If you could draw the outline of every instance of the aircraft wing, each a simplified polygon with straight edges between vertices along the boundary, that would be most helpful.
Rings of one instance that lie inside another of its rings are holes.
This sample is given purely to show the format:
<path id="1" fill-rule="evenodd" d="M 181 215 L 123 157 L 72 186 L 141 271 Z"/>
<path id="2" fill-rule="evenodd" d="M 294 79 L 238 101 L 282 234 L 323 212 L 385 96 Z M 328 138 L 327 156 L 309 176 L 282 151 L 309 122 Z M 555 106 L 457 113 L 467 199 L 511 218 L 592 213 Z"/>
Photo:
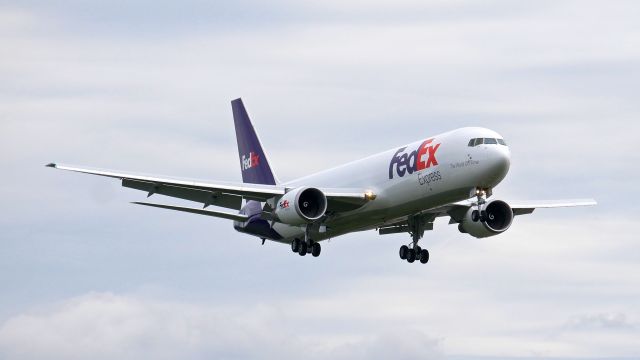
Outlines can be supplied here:
<path id="1" fill-rule="evenodd" d="M 512 209 L 515 215 L 531 214 L 536 208 L 552 208 L 567 207 L 590 206 L 598 204 L 594 199 L 566 199 L 564 200 L 538 200 L 516 201 L 505 201 Z M 477 205 L 474 200 L 468 200 L 459 202 L 426 212 L 433 213 L 435 211 L 440 216 L 449 215 L 458 222 L 467 210 L 469 207 Z"/>
<path id="2" fill-rule="evenodd" d="M 59 164 L 51 163 L 45 166 L 58 169 L 120 179 L 122 182 L 122 186 L 147 192 L 147 197 L 157 194 L 203 203 L 205 207 L 212 205 L 239 210 L 242 204 L 242 199 L 253 200 L 264 202 L 272 198 L 284 195 L 288 190 L 285 186 L 277 185 L 268 185 L 241 183 L 213 183 L 190 180 L 155 177 L 157 176 L 132 174 L 109 170 L 76 167 Z M 343 211 L 352 207 L 363 205 L 368 199 L 366 192 L 352 189 L 320 189 L 325 193 L 330 210 L 337 211 Z"/>
<path id="3" fill-rule="evenodd" d="M 417 219 L 424 224 L 424 230 L 433 230 L 433 222 L 438 217 L 450 217 L 449 224 L 460 223 L 470 207 L 475 206 L 476 202 L 471 199 L 427 210 L 417 215 Z M 569 199 L 565 200 L 547 200 L 513 201 L 504 201 L 512 207 L 514 215 L 520 215 L 531 214 L 536 208 L 548 208 L 571 207 L 596 205 L 598 203 L 593 199 Z M 397 219 L 386 225 L 379 228 L 379 234 L 390 234 L 398 232 L 405 232 L 408 226 L 409 218 Z"/>
<path id="4" fill-rule="evenodd" d="M 529 214 L 533 212 L 536 208 L 548 208 L 569 207 L 588 206 L 597 205 L 597 202 L 593 199 L 572 199 L 570 200 L 551 200 L 529 201 L 521 201 L 507 202 L 512 208 L 515 215 L 520 215 Z"/>

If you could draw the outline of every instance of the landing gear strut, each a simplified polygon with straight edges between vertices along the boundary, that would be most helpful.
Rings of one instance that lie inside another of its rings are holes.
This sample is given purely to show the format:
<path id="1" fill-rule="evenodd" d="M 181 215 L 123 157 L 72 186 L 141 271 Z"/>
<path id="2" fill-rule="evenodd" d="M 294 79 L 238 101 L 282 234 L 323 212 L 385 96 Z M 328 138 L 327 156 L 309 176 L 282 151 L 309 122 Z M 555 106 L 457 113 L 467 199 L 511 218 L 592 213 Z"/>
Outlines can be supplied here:
<path id="1" fill-rule="evenodd" d="M 429 261 L 429 251 L 421 248 L 418 244 L 418 242 L 424 235 L 426 220 L 418 215 L 409 218 L 408 221 L 409 232 L 412 237 L 412 242 L 408 245 L 401 245 L 399 252 L 400 258 L 410 263 L 414 263 L 417 259 L 420 263 L 425 264 Z"/>

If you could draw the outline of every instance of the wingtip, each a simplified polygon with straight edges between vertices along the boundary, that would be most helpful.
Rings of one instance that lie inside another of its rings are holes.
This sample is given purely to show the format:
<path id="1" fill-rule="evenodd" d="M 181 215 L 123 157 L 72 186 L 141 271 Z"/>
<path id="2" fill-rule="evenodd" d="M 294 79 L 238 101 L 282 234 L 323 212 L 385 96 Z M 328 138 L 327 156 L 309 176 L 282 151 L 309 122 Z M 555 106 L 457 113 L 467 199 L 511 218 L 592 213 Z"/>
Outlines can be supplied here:
<path id="1" fill-rule="evenodd" d="M 54 163 L 49 163 L 44 166 L 48 167 L 55 168 L 58 166 Z"/>

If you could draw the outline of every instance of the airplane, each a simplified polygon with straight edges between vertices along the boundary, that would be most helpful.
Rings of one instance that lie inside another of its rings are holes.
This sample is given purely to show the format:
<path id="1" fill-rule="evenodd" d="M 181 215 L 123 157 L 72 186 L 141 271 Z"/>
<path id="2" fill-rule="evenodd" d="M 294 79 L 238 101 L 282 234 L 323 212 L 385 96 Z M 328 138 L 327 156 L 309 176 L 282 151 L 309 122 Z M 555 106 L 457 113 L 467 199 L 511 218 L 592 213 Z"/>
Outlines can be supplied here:
<path id="1" fill-rule="evenodd" d="M 59 169 L 120 179 L 123 187 L 144 191 L 148 197 L 158 194 L 203 204 L 202 208 L 187 207 L 136 201 L 131 203 L 231 220 L 236 231 L 260 238 L 263 244 L 268 240 L 289 245 L 294 253 L 316 257 L 321 253 L 321 241 L 358 231 L 375 230 L 381 235 L 408 233 L 411 240 L 399 248 L 399 257 L 410 263 L 417 261 L 425 265 L 429 260 L 429 251 L 418 245 L 425 232 L 433 229 L 434 219 L 447 216 L 450 224 L 457 224 L 459 232 L 478 238 L 494 236 L 509 230 L 515 216 L 531 214 L 535 209 L 597 205 L 593 199 L 509 202 L 491 198 L 495 187 L 505 178 L 510 167 L 510 150 L 502 136 L 492 130 L 479 127 L 466 127 L 429 137 L 327 170 L 287 182 L 279 181 L 273 171 L 242 101 L 239 97 L 231 102 L 243 183 L 210 182 L 132 174 L 116 171 L 77 167 L 51 163 L 45 166 Z M 216 206 L 216 210 L 206 208 Z"/>

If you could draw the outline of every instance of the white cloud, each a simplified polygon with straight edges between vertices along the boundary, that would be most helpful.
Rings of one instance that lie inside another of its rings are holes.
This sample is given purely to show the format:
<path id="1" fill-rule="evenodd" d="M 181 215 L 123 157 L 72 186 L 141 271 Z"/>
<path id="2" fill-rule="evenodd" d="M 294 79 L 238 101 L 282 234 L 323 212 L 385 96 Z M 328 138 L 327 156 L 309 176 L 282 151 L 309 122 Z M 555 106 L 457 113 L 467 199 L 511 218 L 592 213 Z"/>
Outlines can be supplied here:
<path id="1" fill-rule="evenodd" d="M 628 320 L 626 315 L 622 313 L 597 313 L 599 314 L 576 315 L 570 317 L 564 327 L 569 330 L 585 330 L 616 329 L 620 329 L 624 330 L 635 327 Z"/>
<path id="2" fill-rule="evenodd" d="M 129 295 L 116 295 L 108 293 L 94 293 L 71 299 L 35 313 L 18 315 L 6 321 L 0 328 L 0 355 L 5 359 L 116 359 L 138 359 L 142 358 L 171 359 L 179 358 L 190 359 L 216 358 L 221 359 L 276 359 L 300 357 L 315 359 L 387 359 L 391 357 L 402 359 L 427 359 L 438 358 L 437 342 L 419 332 L 389 333 L 382 330 L 375 336 L 354 336 L 349 340 L 333 344 L 317 332 L 296 332 L 287 321 L 283 308 L 263 305 L 251 307 L 201 305 L 153 300 Z"/>

